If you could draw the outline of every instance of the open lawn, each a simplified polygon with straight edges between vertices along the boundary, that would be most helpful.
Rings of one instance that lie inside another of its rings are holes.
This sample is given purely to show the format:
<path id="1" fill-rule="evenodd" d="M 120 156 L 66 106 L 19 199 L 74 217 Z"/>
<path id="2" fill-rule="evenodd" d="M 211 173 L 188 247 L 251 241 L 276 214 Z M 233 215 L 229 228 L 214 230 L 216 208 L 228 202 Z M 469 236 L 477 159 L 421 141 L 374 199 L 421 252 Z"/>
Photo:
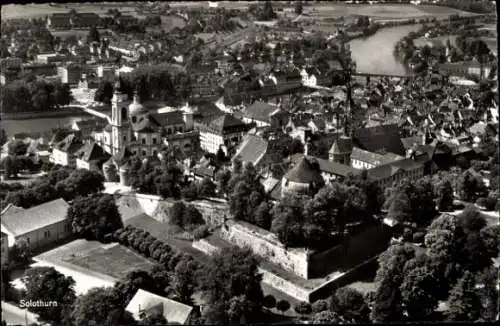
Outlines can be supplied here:
<path id="1" fill-rule="evenodd" d="M 452 8 L 436 6 L 421 6 L 390 4 L 364 5 L 331 4 L 327 6 L 325 5 L 306 7 L 305 11 L 311 16 L 318 18 L 332 18 L 344 16 L 361 15 L 373 17 L 377 19 L 399 19 L 422 18 L 430 17 L 443 18 L 453 14 L 458 14 L 462 16 L 473 16 L 477 14 L 457 10 Z"/>
<path id="2" fill-rule="evenodd" d="M 116 244 L 111 246 L 101 246 L 86 252 L 86 255 L 76 256 L 71 256 L 63 258 L 63 261 L 100 273 L 120 279 L 124 277 L 130 272 L 136 270 L 142 270 L 149 271 L 154 265 L 152 262 L 135 253 L 131 250 L 119 244 Z"/>
<path id="3" fill-rule="evenodd" d="M 418 38 L 414 41 L 415 45 L 420 47 L 424 46 L 429 43 L 429 46 L 431 42 L 438 41 L 443 42 L 441 43 L 446 44 L 447 40 L 449 39 L 452 45 L 454 45 L 457 37 L 457 35 L 448 35 L 444 36 L 440 36 L 432 38 L 428 38 L 422 37 Z"/>
<path id="4" fill-rule="evenodd" d="M 170 31 L 177 27 L 182 28 L 186 25 L 186 23 L 182 18 L 175 16 L 170 16 L 161 16 L 161 22 L 162 28 L 165 32 L 169 32 Z"/>
<path id="5" fill-rule="evenodd" d="M 73 35 L 79 38 L 84 38 L 88 35 L 89 31 L 87 30 L 63 30 L 59 31 L 55 31 L 51 32 L 54 37 L 58 37 L 64 40 Z M 103 33 L 107 30 L 102 29 L 98 29 L 99 33 Z"/>

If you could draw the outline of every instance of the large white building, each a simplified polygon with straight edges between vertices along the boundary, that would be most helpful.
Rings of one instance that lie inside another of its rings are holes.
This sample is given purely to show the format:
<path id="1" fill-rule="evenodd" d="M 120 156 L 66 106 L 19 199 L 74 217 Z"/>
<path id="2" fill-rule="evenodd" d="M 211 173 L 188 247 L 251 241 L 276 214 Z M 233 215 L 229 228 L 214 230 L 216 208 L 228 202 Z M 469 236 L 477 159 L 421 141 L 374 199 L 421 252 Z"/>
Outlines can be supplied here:
<path id="1" fill-rule="evenodd" d="M 141 156 L 155 156 L 160 152 L 162 145 L 174 146 L 178 146 L 185 151 L 191 151 L 195 145 L 197 138 L 197 134 L 193 129 L 193 112 L 188 108 L 176 109 L 163 113 L 159 113 L 156 111 L 151 112 L 140 103 L 136 94 L 131 104 L 126 95 L 118 91 L 115 91 L 112 101 L 112 111 L 110 122 L 102 131 L 93 133 L 93 137 L 98 144 L 108 153 L 112 155 L 122 152 L 125 148 L 133 154 Z M 115 85 L 115 90 L 119 89 L 119 85 Z"/>
<path id="2" fill-rule="evenodd" d="M 236 148 L 236 147 L 253 124 L 247 124 L 230 114 L 224 114 L 206 123 L 201 123 L 196 126 L 199 131 L 200 137 L 200 145 L 202 149 L 210 153 L 216 154 L 221 148 L 227 155 L 230 148 Z"/>

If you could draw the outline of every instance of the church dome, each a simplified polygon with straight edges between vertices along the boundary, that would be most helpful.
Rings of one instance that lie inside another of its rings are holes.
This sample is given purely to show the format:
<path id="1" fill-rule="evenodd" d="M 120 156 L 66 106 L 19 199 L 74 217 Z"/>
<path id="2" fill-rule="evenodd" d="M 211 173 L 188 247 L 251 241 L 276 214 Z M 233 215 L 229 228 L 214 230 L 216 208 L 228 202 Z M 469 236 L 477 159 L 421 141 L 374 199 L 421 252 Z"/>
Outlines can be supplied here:
<path id="1" fill-rule="evenodd" d="M 137 94 L 135 94 L 134 97 L 133 102 L 129 105 L 128 109 L 129 111 L 129 115 L 135 115 L 140 114 L 148 112 L 147 111 L 139 101 L 139 98 Z"/>

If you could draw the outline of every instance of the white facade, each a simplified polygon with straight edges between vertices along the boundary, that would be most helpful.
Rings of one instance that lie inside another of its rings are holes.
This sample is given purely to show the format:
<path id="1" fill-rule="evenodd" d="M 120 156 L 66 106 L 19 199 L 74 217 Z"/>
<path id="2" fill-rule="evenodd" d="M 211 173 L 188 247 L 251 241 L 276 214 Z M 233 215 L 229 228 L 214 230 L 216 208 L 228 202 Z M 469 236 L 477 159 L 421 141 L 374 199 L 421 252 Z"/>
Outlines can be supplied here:
<path id="1" fill-rule="evenodd" d="M 220 147 L 224 145 L 224 138 L 220 135 L 211 132 L 205 131 L 200 131 L 200 144 L 202 149 L 210 153 L 216 154 L 218 151 Z"/>
<path id="2" fill-rule="evenodd" d="M 242 117 L 242 121 L 248 124 L 253 123 L 257 124 L 256 125 L 256 127 L 262 127 L 271 126 L 271 124 L 267 121 L 262 121 L 254 119 L 247 117 Z"/>
<path id="3" fill-rule="evenodd" d="M 76 165 L 77 169 L 83 169 L 90 170 L 90 166 L 89 162 L 87 162 L 78 158 L 76 160 Z"/>
<path id="4" fill-rule="evenodd" d="M 352 156 L 351 159 L 351 167 L 352 167 L 356 169 L 371 169 L 375 167 L 376 166 L 372 164 L 367 162 L 359 161 L 361 160 L 352 159 Z"/>
<path id="5" fill-rule="evenodd" d="M 54 147 L 51 155 L 49 159 L 51 163 L 58 164 L 63 166 L 67 166 L 71 164 L 70 163 L 69 154 L 60 150 Z"/>

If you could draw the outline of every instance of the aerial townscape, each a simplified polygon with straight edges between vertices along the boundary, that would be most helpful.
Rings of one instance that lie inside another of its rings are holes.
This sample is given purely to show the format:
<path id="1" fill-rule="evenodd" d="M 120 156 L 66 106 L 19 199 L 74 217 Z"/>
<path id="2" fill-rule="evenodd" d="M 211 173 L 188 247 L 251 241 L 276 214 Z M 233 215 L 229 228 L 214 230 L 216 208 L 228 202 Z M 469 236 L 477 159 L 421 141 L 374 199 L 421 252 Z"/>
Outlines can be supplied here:
<path id="1" fill-rule="evenodd" d="M 177 1 L 10 4 L 1 7 L 0 80 L 1 325 L 99 326 L 398 323 L 429 322 L 498 322 L 500 315 L 500 216 L 497 24 L 496 1 L 474 0 L 365 1 Z"/>

